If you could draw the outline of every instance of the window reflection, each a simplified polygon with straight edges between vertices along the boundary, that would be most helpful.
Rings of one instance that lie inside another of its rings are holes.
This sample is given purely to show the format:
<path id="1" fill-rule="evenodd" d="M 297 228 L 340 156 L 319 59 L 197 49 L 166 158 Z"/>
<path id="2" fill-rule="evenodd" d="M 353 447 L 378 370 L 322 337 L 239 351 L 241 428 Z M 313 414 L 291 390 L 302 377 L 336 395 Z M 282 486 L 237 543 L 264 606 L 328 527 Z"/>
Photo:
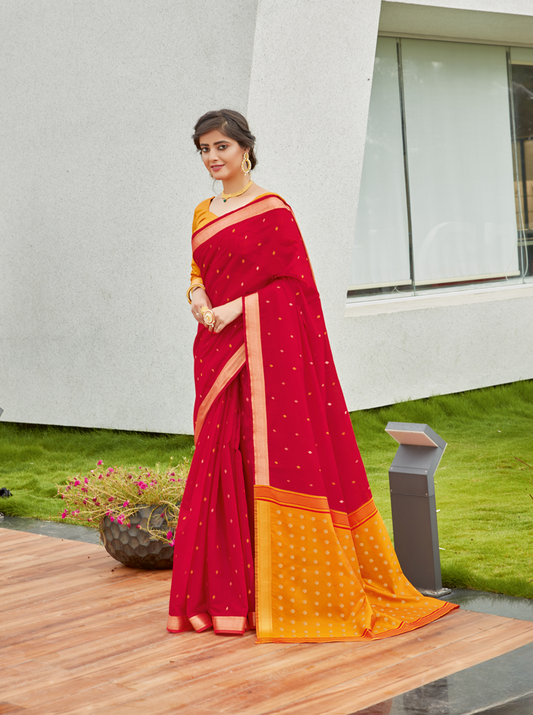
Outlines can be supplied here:
<path id="1" fill-rule="evenodd" d="M 364 300 L 406 296 L 436 291 L 453 291 L 498 285 L 518 285 L 533 277 L 533 49 L 418 39 L 379 38 L 377 49 L 347 298 Z"/>
<path id="2" fill-rule="evenodd" d="M 515 183 L 515 193 L 517 216 L 517 224 L 519 228 L 519 244 L 523 265 L 523 274 L 529 276 L 533 275 L 533 65 L 524 65 L 512 64 L 512 87 L 515 127 L 515 154 L 517 166 L 517 179 Z"/>

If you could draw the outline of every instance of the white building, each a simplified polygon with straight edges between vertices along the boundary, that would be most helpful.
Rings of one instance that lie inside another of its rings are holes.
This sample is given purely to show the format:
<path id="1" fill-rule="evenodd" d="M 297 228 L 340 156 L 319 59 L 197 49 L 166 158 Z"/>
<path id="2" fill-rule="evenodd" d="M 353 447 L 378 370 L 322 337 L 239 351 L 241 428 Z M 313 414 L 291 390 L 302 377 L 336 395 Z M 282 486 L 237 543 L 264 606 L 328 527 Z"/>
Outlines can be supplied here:
<path id="1" fill-rule="evenodd" d="M 429 0 L 413 3 L 366 0 L 204 0 L 189 3 L 182 0 L 6 0 L 0 4 L 1 61 L 0 262 L 0 402 L 6 421 L 191 433 L 193 393 L 191 346 L 196 328 L 185 299 L 190 259 L 190 227 L 194 206 L 213 191 L 190 137 L 196 118 L 209 109 L 229 107 L 245 113 L 258 140 L 257 182 L 283 195 L 294 208 L 306 240 L 322 296 L 334 354 L 350 410 L 533 377 L 533 0 Z"/>

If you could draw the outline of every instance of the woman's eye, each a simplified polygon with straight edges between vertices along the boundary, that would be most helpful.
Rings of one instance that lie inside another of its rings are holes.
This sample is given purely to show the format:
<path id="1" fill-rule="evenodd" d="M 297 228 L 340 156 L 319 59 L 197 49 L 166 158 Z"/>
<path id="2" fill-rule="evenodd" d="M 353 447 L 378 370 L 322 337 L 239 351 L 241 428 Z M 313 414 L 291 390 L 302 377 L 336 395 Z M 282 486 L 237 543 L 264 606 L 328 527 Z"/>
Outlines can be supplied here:
<path id="1" fill-rule="evenodd" d="M 227 145 L 219 145 L 218 148 L 219 150 L 223 150 L 227 148 Z"/>

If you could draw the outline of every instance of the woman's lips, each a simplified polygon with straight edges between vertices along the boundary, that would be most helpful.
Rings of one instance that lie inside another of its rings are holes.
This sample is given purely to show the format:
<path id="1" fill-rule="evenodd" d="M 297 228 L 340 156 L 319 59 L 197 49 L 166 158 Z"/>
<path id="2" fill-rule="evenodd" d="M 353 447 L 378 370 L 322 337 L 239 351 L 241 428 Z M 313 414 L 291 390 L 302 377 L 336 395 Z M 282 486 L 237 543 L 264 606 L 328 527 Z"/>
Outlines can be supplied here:
<path id="1" fill-rule="evenodd" d="M 212 166 L 211 169 L 213 171 L 217 171 L 224 167 L 222 166 L 224 165 L 214 165 L 216 166 Z"/>

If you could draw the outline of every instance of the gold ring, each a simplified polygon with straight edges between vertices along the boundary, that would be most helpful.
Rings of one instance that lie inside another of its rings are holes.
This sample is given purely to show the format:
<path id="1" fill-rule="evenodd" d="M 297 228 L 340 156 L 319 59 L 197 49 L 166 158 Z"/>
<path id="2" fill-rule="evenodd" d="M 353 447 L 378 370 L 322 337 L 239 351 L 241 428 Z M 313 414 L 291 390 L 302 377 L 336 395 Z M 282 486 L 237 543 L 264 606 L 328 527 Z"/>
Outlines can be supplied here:
<path id="1" fill-rule="evenodd" d="M 203 317 L 203 321 L 205 325 L 210 326 L 214 324 L 215 320 L 215 316 L 212 310 L 210 310 L 207 306 L 203 306 L 199 309 Z"/>

